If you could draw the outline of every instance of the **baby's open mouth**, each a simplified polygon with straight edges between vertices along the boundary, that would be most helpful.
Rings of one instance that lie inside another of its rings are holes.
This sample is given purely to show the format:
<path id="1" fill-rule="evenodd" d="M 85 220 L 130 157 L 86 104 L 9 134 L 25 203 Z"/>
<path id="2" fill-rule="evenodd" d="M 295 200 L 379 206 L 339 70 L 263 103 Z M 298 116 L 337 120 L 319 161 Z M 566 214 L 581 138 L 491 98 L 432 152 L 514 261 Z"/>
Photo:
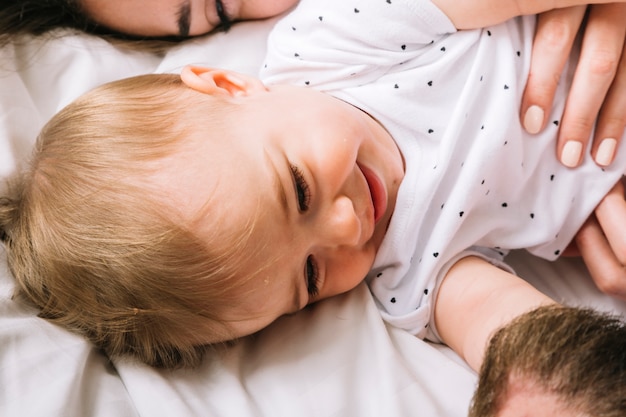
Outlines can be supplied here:
<path id="1" fill-rule="evenodd" d="M 359 164 L 359 167 L 363 173 L 368 185 L 374 210 L 374 220 L 376 224 L 383 216 L 387 208 L 387 192 L 381 180 L 373 171 L 366 167 Z"/>

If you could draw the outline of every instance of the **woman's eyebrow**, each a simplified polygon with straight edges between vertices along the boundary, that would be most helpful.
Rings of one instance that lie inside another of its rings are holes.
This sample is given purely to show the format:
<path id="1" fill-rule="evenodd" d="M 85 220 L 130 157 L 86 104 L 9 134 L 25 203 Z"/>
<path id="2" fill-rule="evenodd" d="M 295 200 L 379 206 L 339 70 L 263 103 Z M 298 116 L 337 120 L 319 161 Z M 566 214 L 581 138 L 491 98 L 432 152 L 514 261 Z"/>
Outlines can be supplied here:
<path id="1" fill-rule="evenodd" d="M 188 37 L 189 35 L 191 20 L 191 8 L 189 0 L 184 0 L 180 5 L 177 13 L 178 17 L 178 21 L 179 35 L 181 37 Z"/>

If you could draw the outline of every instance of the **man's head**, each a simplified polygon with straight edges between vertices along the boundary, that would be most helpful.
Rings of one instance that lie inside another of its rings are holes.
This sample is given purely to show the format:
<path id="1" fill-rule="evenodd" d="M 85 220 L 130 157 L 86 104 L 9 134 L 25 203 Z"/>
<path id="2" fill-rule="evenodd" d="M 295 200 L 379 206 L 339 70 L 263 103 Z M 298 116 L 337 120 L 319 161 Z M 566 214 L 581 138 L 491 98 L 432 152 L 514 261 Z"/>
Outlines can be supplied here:
<path id="1" fill-rule="evenodd" d="M 497 332 L 491 340 L 479 375 L 479 384 L 474 396 L 470 412 L 470 417 L 518 417 L 527 416 L 616 417 L 626 415 L 626 324 L 618 318 L 586 309 L 556 306 L 548 306 L 536 309 L 520 317 Z"/>

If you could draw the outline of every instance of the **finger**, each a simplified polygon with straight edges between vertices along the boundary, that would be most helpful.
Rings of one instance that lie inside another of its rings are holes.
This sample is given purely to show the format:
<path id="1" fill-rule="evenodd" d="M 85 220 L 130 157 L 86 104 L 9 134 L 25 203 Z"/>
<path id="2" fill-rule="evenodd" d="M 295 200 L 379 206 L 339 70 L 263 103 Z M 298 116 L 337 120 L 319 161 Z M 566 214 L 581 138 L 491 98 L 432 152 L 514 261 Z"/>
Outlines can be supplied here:
<path id="1" fill-rule="evenodd" d="M 624 186 L 620 180 L 603 199 L 597 207 L 595 211 L 595 215 L 613 253 L 622 265 L 626 265 L 626 224 L 623 219 L 626 219 L 626 201 L 624 197 Z"/>
<path id="2" fill-rule="evenodd" d="M 626 271 L 621 263 L 615 256 L 595 217 L 591 216 L 583 226 L 578 233 L 575 240 L 590 274 L 597 287 L 604 293 L 624 299 L 626 299 Z"/>
<path id="3" fill-rule="evenodd" d="M 521 118 L 524 128 L 531 134 L 537 133 L 545 126 L 545 114 L 549 113 L 552 106 L 554 96 L 561 74 L 569 56 L 577 32 L 584 17 L 586 6 L 578 6 L 562 9 L 557 9 L 540 14 L 538 18 L 536 32 L 533 44 L 530 71 L 522 99 Z"/>
<path id="4" fill-rule="evenodd" d="M 601 166 L 607 166 L 612 163 L 617 149 L 626 128 L 626 46 L 625 44 L 616 76 L 610 88 L 603 105 L 597 122 L 592 151 L 592 154 L 597 164 Z"/>
<path id="5" fill-rule="evenodd" d="M 624 37 L 626 30 L 626 23 L 622 4 L 604 4 L 590 6 L 588 20 L 584 34 L 580 57 L 566 104 L 560 128 L 557 150 L 561 162 L 568 167 L 574 167 L 580 164 L 598 114 L 610 86 L 614 79 L 618 66 L 624 45 Z"/>

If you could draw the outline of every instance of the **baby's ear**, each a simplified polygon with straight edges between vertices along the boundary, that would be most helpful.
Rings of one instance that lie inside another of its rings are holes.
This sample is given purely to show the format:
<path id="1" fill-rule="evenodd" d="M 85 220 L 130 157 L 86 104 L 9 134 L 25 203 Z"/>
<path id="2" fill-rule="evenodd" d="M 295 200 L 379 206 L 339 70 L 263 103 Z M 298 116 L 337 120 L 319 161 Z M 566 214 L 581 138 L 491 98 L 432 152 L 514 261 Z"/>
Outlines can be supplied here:
<path id="1" fill-rule="evenodd" d="M 223 69 L 218 69 L 196 66 L 185 66 L 181 72 L 181 80 L 189 87 L 199 92 L 207 94 L 224 94 L 232 97 L 245 96 L 261 91 L 267 91 L 264 85 L 259 79 L 232 71 Z"/>

